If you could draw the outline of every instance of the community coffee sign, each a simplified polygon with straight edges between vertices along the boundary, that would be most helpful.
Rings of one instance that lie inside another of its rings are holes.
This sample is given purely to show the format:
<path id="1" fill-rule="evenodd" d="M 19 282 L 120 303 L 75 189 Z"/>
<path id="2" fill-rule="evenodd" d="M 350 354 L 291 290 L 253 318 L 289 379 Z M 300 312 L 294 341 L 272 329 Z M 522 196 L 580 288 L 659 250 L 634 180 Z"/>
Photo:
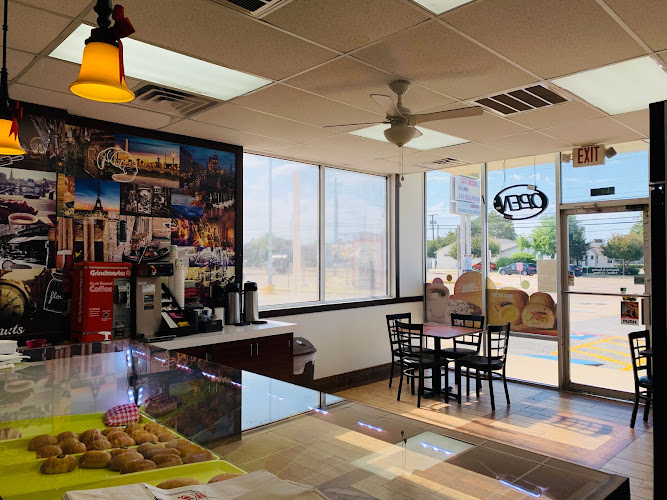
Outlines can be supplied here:
<path id="1" fill-rule="evenodd" d="M 548 206 L 548 199 L 546 194 L 537 189 L 536 186 L 527 184 L 518 184 L 506 188 L 501 191 L 494 197 L 493 204 L 495 210 L 501 214 L 505 219 L 516 220 L 526 220 L 537 216 L 544 212 Z"/>

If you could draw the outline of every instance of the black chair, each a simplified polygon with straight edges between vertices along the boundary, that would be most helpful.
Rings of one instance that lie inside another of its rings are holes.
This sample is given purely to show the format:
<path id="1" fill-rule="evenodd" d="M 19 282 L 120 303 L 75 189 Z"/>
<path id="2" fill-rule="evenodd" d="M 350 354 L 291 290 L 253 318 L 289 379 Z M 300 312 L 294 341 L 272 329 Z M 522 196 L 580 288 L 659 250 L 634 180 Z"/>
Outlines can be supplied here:
<path id="1" fill-rule="evenodd" d="M 387 326 L 392 357 L 390 373 L 389 388 L 391 388 L 394 374 L 394 366 L 400 366 L 400 358 L 398 337 L 396 331 L 396 322 L 411 323 L 411 313 L 402 313 L 400 314 L 392 314 L 386 315 Z"/>
<path id="2" fill-rule="evenodd" d="M 441 368 L 447 361 L 443 359 L 436 359 L 435 353 L 426 351 L 424 347 L 425 338 L 423 334 L 423 324 L 409 324 L 396 321 L 396 332 L 398 340 L 401 373 L 400 376 L 397 401 L 400 401 L 402 386 L 404 377 L 410 378 L 413 386 L 416 378 L 418 381 L 417 391 L 418 401 L 417 407 L 420 407 L 422 397 L 424 390 L 424 383 L 426 378 L 441 377 Z M 425 376 L 425 370 L 431 369 L 431 376 Z"/>
<path id="3" fill-rule="evenodd" d="M 482 332 L 485 320 L 484 316 L 455 314 L 451 314 L 451 324 L 454 326 L 461 326 L 475 328 L 479 328 L 480 332 L 453 339 L 453 347 L 441 349 L 441 357 L 448 359 L 447 367 L 450 362 L 466 356 L 478 354 L 481 346 Z M 467 391 L 466 395 L 469 396 L 469 373 L 466 369 Z"/>
<path id="4" fill-rule="evenodd" d="M 510 401 L 505 372 L 510 328 L 510 322 L 505 325 L 489 325 L 486 337 L 486 356 L 482 355 L 472 355 L 463 357 L 455 360 L 455 371 L 456 381 L 458 385 L 458 400 L 461 401 L 461 368 L 474 369 L 477 383 L 476 392 L 478 398 L 480 393 L 480 384 L 482 379 L 488 380 L 492 411 L 495 411 L 495 405 L 493 387 L 494 374 L 499 375 L 499 379 L 503 381 L 507 403 L 510 406 Z"/>
<path id="5" fill-rule="evenodd" d="M 639 353 L 650 348 L 650 335 L 648 330 L 632 332 L 628 335 L 633 368 L 634 381 L 635 387 L 635 397 L 630 427 L 634 428 L 640 399 L 645 401 L 644 415 L 643 420 L 647 421 L 651 403 L 653 390 L 652 357 Z"/>

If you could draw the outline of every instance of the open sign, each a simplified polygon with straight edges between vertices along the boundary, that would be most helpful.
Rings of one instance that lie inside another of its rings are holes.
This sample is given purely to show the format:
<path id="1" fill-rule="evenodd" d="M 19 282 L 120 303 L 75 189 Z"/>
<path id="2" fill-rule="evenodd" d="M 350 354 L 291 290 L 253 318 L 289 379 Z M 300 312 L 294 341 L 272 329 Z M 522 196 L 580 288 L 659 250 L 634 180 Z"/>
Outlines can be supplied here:
<path id="1" fill-rule="evenodd" d="M 494 197 L 493 204 L 494 208 L 506 219 L 515 220 L 523 220 L 532 218 L 537 216 L 544 212 L 548 206 L 548 200 L 547 196 L 533 185 L 525 184 L 518 184 L 506 188 L 501 191 Z"/>

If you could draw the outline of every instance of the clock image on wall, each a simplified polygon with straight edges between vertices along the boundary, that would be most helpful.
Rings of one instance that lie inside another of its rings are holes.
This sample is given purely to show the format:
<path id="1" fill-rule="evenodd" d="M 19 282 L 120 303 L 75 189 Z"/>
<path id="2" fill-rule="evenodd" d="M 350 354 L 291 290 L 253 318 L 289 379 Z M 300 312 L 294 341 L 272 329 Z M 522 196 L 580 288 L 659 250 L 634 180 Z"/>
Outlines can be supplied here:
<path id="1" fill-rule="evenodd" d="M 0 325 L 12 325 L 16 324 L 27 317 L 31 309 L 30 304 L 29 292 L 23 284 L 17 281 L 2 278 L 0 281 Z"/>

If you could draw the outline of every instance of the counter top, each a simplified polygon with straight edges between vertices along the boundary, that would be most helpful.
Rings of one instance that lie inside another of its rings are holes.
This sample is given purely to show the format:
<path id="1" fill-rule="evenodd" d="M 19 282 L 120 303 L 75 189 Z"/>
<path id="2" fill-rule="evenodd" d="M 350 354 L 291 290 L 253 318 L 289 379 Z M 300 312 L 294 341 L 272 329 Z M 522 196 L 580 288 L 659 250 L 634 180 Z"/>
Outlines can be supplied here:
<path id="1" fill-rule="evenodd" d="M 223 331 L 202 333 L 177 338 L 172 340 L 148 343 L 153 346 L 168 350 L 176 350 L 210 345 L 248 339 L 296 332 L 298 325 L 293 323 L 274 321 L 269 321 L 265 324 L 255 324 L 244 326 L 224 325 Z"/>

